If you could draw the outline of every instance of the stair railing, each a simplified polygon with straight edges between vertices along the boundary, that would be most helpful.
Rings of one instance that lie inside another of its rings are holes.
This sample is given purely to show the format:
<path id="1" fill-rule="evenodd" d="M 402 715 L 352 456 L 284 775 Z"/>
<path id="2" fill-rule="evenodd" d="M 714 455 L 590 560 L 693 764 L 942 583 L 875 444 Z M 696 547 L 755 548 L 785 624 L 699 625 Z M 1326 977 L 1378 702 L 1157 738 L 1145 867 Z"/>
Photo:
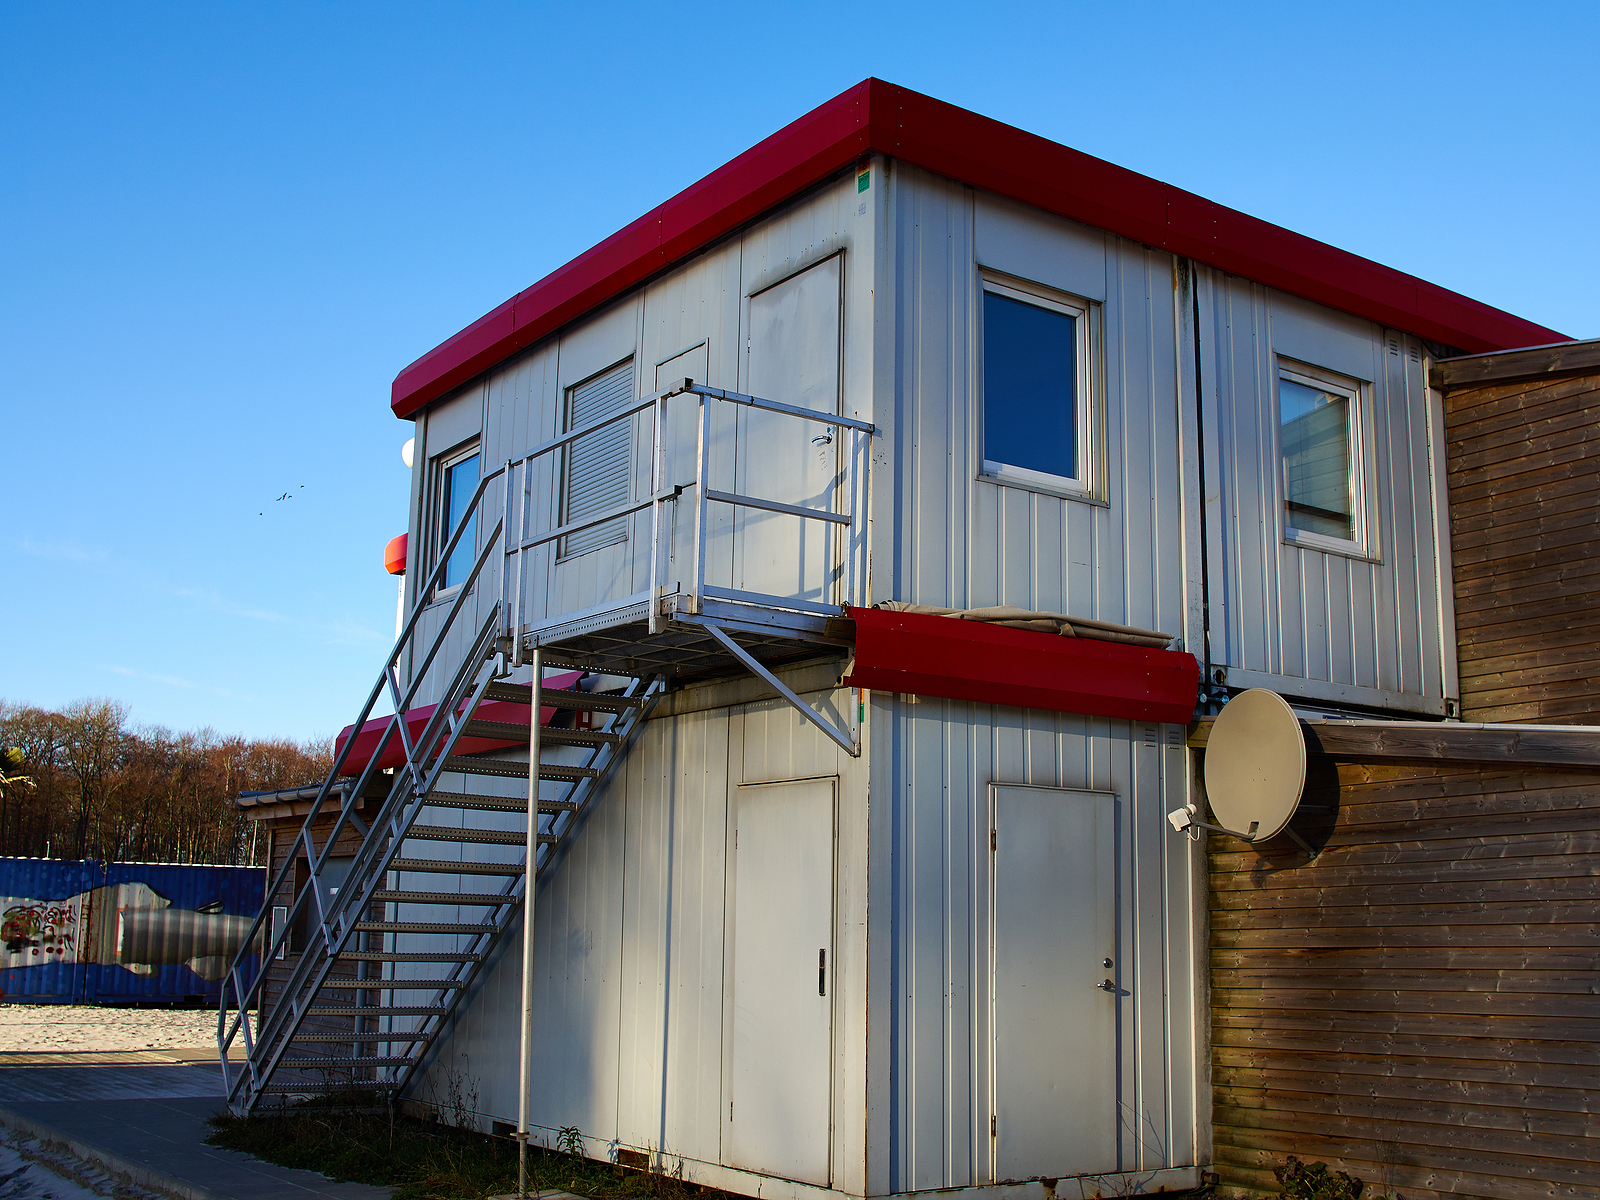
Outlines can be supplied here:
<path id="1" fill-rule="evenodd" d="M 663 507 L 691 485 L 697 490 L 688 611 L 701 614 L 706 598 L 807 613 L 837 615 L 842 605 L 860 603 L 865 590 L 871 437 L 877 429 L 867 422 L 695 383 L 686 377 L 617 411 L 558 435 L 481 477 L 469 504 L 444 547 L 328 775 L 312 803 L 295 845 L 270 883 L 265 901 L 224 978 L 218 1018 L 219 1055 L 230 1102 L 248 1082 L 253 1093 L 273 1074 L 301 1020 L 382 881 L 379 861 L 387 862 L 414 821 L 489 682 L 522 663 L 526 628 L 522 613 L 530 552 L 578 532 L 650 509 L 649 585 L 644 595 L 652 634 L 661 628 L 663 542 L 671 542 Z M 844 511 L 816 508 L 709 488 L 712 405 L 730 403 L 828 427 L 848 434 L 848 448 L 833 484 Z M 562 451 L 578 440 L 646 410 L 654 410 L 649 498 L 529 535 L 535 462 Z M 824 524 L 826 577 L 832 602 L 725 588 L 707 583 L 708 506 L 713 503 L 783 514 Z M 424 731 L 414 739 L 404 718 L 487 565 L 499 553 L 498 595 Z M 412 662 L 409 687 L 399 687 L 398 664 L 414 645 L 420 621 L 493 481 L 503 477 L 502 511 L 419 663 Z M 680 395 L 695 395 L 699 409 L 695 480 L 680 486 L 664 486 L 667 402 Z M 269 965 L 309 906 L 314 907 L 320 946 L 301 955 L 271 1012 L 261 1012 Z M 387 691 L 393 710 L 354 786 L 339 787 L 343 767 L 380 696 Z M 301 853 L 310 865 L 310 878 L 295 898 L 281 927 L 269 931 L 253 979 L 245 972 L 276 897 L 287 883 Z M 341 833 L 353 826 L 363 839 L 339 895 L 328 905 L 319 880 Z M 384 751 L 398 738 L 405 759 L 370 826 L 357 815 Z M 335 822 L 318 851 L 313 826 L 336 789 L 342 798 Z M 247 1069 L 235 1077 L 226 1056 L 236 1037 L 243 1036 Z M 248 1011 L 256 1004 L 259 1028 L 252 1032 Z M 514 488 L 519 497 L 514 533 L 512 517 Z M 480 678 L 480 668 L 493 657 L 496 666 Z M 356 1045 L 387 1040 L 352 1036 Z M 264 1062 L 257 1046 L 270 1047 Z"/>
<path id="2" fill-rule="evenodd" d="M 870 497 L 870 441 L 877 428 L 869 422 L 709 386 L 684 378 L 621 409 L 544 441 L 497 469 L 506 476 L 503 593 L 508 598 L 503 623 L 515 666 L 523 665 L 525 620 L 523 606 L 529 570 L 525 560 L 531 552 L 579 532 L 650 509 L 651 513 L 648 590 L 614 602 L 620 608 L 648 601 L 651 634 L 661 632 L 664 552 L 670 549 L 671 533 L 665 518 L 665 505 L 692 487 L 697 492 L 687 610 L 701 613 L 706 598 L 830 616 L 838 615 L 842 606 L 864 602 L 867 552 L 865 515 Z M 830 441 L 836 429 L 849 438 L 834 484 L 837 508 L 822 509 L 710 488 L 709 464 L 714 404 L 735 405 L 825 427 Z M 828 596 L 817 600 L 721 587 L 706 582 L 710 503 L 782 514 L 823 524 Z M 528 528 L 534 511 L 533 482 L 537 461 L 560 453 L 576 441 L 647 410 L 653 410 L 650 482 L 648 498 L 614 506 L 601 513 L 534 533 Z M 694 396 L 698 409 L 694 480 L 670 486 L 665 482 L 668 402 L 678 396 Z M 558 613 L 543 624 L 560 624 L 567 616 Z M 512 493 L 519 497 L 513 521 Z"/>
<path id="3" fill-rule="evenodd" d="M 273 1014 L 262 1013 L 260 1003 L 267 980 L 267 967 L 287 941 L 307 904 L 314 905 L 328 956 L 335 951 L 327 942 L 327 917 L 320 880 L 327 859 L 344 830 L 353 825 L 362 835 L 365 848 L 371 830 L 355 811 L 377 770 L 378 761 L 397 734 L 407 753 L 407 770 L 397 773 L 389 799 L 419 783 L 417 752 L 436 740 L 441 717 L 451 706 L 442 703 L 414 745 L 404 718 L 431 665 L 503 535 L 503 520 L 484 540 L 484 546 L 445 615 L 419 668 L 413 669 L 410 686 L 400 692 L 395 668 L 411 645 L 428 602 L 441 585 L 447 564 L 464 536 L 490 483 L 500 475 L 499 470 L 484 476 L 433 569 L 364 704 L 351 733 L 312 802 L 295 844 L 269 885 L 263 907 L 254 920 L 223 981 L 218 1016 L 218 1047 L 227 1093 L 231 1100 L 248 1074 L 258 1086 L 264 1079 L 257 1067 L 255 1041 L 248 1017 L 252 1003 L 257 1005 L 260 1036 L 269 1041 L 275 1016 L 295 998 L 314 954 L 302 954 Z M 342 770 L 378 699 L 387 689 L 394 709 L 354 787 L 339 787 Z M 281 926 L 262 939 L 262 926 L 274 907 L 271 902 L 291 879 L 295 863 L 303 852 L 310 866 L 309 879 L 291 905 Z M 312 830 L 335 787 L 341 792 L 340 811 L 319 853 Z M 248 1071 L 234 1079 L 227 1056 L 235 1037 L 242 1035 Z M 247 961 L 257 952 L 258 940 L 265 941 L 254 977 L 246 982 Z M 492 615 L 498 625 L 503 603 L 495 602 Z"/>

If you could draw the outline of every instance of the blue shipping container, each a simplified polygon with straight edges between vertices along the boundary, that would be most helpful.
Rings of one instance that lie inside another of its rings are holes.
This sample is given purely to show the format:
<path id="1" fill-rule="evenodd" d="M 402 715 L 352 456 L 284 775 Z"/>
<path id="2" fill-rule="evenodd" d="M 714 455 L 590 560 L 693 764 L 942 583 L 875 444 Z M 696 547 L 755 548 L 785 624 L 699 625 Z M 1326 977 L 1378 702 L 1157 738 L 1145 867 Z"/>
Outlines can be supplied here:
<path id="1" fill-rule="evenodd" d="M 0 857 L 0 993 L 6 1001 L 44 1003 L 176 1003 L 219 1000 L 222 979 L 263 903 L 266 868 L 180 864 L 108 863 Z M 250 956 L 246 986 L 258 967 L 258 958 Z"/>

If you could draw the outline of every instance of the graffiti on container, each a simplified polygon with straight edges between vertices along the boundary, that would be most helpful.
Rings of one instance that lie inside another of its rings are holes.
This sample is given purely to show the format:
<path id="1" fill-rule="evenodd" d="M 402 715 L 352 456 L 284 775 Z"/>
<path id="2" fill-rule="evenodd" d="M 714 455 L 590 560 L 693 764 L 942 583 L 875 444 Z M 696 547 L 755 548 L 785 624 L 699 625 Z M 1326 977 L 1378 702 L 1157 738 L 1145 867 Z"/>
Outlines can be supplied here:
<path id="1" fill-rule="evenodd" d="M 8 966 L 30 965 L 31 960 L 74 961 L 76 952 L 75 937 L 78 925 L 78 909 L 71 902 L 59 903 L 25 902 L 11 905 L 0 912 L 0 939 L 10 957 L 23 956 L 23 962 L 7 962 Z M 53 955 L 73 956 L 63 959 L 51 959 Z"/>
<path id="2" fill-rule="evenodd" d="M 248 934 L 253 918 L 222 913 L 220 901 L 204 904 L 193 910 L 172 908 L 170 901 L 142 882 L 132 882 L 93 888 L 64 899 L 50 900 L 21 897 L 0 897 L 0 969 L 33 966 L 48 963 L 118 965 L 137 975 L 148 976 L 162 965 L 185 965 L 203 980 L 220 981 Z"/>

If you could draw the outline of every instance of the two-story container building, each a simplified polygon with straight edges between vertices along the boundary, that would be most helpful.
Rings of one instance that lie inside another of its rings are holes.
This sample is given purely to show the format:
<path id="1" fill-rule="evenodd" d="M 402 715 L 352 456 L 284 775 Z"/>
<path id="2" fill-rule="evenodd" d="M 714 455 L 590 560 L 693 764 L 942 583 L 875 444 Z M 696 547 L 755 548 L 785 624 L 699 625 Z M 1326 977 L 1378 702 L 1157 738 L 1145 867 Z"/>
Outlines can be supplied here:
<path id="1" fill-rule="evenodd" d="M 1447 719 L 1458 701 L 1440 400 L 1427 375 L 1437 357 L 1559 340 L 1554 332 L 1048 141 L 873 79 L 816 109 L 442 343 L 394 381 L 393 411 L 416 425 L 404 635 L 381 687 L 407 716 L 350 739 L 343 770 L 394 771 L 391 802 L 358 823 L 367 845 L 338 865 L 348 893 L 323 914 L 326 957 L 362 962 L 364 989 L 306 957 L 282 1004 L 263 1012 L 252 1069 L 233 1081 L 236 1104 L 291 1091 L 319 1054 L 355 1082 L 427 1103 L 467 1084 L 484 1130 L 525 1120 L 539 1142 L 575 1126 L 592 1155 L 643 1154 L 687 1179 L 760 1196 L 890 1196 L 941 1188 L 983 1198 L 1193 1187 L 1211 1156 L 1204 850 L 1164 819 L 1193 797 L 1186 723 L 1245 687 L 1271 687 L 1307 714 Z M 529 734 L 539 737 L 539 864 L 531 939 L 531 1081 L 519 1078 Z M 352 1021 L 348 1033 L 295 1037 L 310 1012 Z"/>

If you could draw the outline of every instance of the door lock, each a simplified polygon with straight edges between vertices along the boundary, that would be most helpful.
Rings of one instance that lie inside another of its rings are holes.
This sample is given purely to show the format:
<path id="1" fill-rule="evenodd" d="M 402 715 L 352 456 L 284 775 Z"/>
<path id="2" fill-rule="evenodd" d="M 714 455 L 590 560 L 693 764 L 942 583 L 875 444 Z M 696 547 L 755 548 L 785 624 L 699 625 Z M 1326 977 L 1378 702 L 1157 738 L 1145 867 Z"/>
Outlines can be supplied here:
<path id="1" fill-rule="evenodd" d="M 1100 990 L 1111 992 L 1116 992 L 1116 987 L 1112 980 L 1106 979 L 1095 985 Z"/>

